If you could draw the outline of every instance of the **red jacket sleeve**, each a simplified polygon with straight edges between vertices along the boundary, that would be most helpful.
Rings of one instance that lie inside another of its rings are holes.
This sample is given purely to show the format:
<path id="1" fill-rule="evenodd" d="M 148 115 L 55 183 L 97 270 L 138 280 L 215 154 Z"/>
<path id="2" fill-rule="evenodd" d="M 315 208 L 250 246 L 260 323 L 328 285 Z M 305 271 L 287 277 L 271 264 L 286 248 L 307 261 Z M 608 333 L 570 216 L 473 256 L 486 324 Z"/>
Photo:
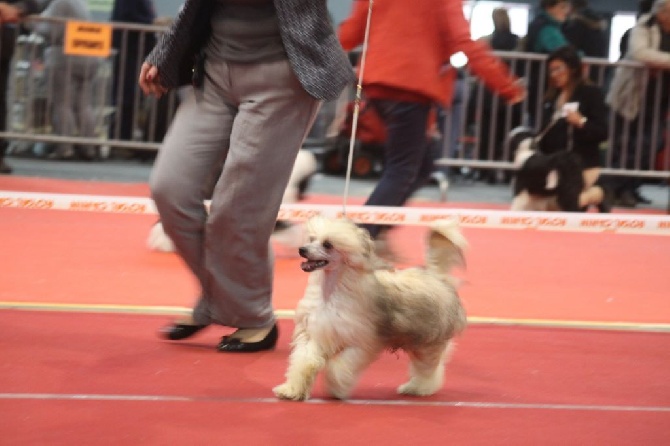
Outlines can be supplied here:
<path id="1" fill-rule="evenodd" d="M 340 24 L 338 31 L 338 36 L 341 44 L 345 51 L 350 51 L 363 43 L 365 36 L 365 30 L 367 22 L 367 18 L 369 7 L 369 0 L 354 0 L 352 12 L 348 18 Z"/>
<path id="2" fill-rule="evenodd" d="M 468 57 L 468 65 L 470 70 L 485 83 L 488 88 L 507 98 L 512 98 L 521 92 L 521 87 L 515 83 L 515 78 L 509 74 L 507 66 L 493 54 L 489 47 L 484 42 L 471 40 L 470 27 L 463 14 L 462 4 L 461 0 L 438 0 L 442 8 L 437 15 L 443 39 L 444 46 L 449 54 L 444 55 L 446 61 L 453 53 L 461 51 Z"/>

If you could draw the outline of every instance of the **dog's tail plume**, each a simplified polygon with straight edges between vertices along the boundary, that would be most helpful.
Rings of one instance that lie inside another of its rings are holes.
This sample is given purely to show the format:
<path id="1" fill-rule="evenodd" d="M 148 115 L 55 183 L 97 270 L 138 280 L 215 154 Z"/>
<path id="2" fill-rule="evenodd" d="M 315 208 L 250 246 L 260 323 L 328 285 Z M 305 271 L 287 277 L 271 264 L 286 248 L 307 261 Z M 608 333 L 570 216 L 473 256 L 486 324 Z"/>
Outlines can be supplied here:
<path id="1" fill-rule="evenodd" d="M 438 220 L 431 224 L 430 231 L 428 238 L 428 246 L 426 262 L 426 266 L 441 274 L 448 274 L 455 267 L 465 267 L 465 262 L 464 251 L 468 245 L 467 241 L 460 231 L 458 221 L 454 218 L 450 219 Z"/>

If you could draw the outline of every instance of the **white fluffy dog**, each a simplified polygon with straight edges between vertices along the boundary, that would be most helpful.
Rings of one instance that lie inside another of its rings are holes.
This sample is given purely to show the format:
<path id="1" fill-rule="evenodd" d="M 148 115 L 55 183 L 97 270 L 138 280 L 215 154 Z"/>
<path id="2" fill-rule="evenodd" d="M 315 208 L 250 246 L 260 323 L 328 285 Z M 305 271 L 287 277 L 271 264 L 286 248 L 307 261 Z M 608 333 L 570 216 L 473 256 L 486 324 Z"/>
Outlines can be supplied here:
<path id="1" fill-rule="evenodd" d="M 385 350 L 403 349 L 410 357 L 409 380 L 398 388 L 398 393 L 409 395 L 431 395 L 441 388 L 449 346 L 452 338 L 466 327 L 466 315 L 456 291 L 455 280 L 448 274 L 452 267 L 463 264 L 463 250 L 467 244 L 455 222 L 444 220 L 434 223 L 429 234 L 426 266 L 395 271 L 379 259 L 367 231 L 344 219 L 333 220 L 318 216 L 309 220 L 307 227 L 309 242 L 298 250 L 306 260 L 301 266 L 304 271 L 311 273 L 304 296 L 297 306 L 291 352 L 285 382 L 273 389 L 277 397 L 288 400 L 304 400 L 308 398 L 319 370 L 325 368 L 325 388 L 334 398 L 347 399 L 361 372 Z"/>
<path id="2" fill-rule="evenodd" d="M 282 204 L 296 203 L 302 199 L 310 179 L 317 169 L 317 163 L 316 158 L 313 153 L 302 148 L 298 153 L 289 181 L 284 193 Z M 151 228 L 147 241 L 147 247 L 151 250 L 161 252 L 175 252 L 175 247 L 171 239 L 164 231 L 162 224 L 159 219 Z M 284 225 L 281 231 L 277 230 L 273 236 L 273 240 L 289 245 L 301 235 L 299 226 Z"/>

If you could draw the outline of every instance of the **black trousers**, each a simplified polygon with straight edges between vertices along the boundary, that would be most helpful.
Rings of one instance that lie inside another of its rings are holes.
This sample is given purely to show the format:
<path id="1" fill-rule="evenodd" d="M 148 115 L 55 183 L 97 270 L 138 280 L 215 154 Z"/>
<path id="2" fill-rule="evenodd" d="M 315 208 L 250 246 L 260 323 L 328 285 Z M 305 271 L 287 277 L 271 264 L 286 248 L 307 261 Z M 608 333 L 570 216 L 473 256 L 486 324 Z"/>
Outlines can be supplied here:
<path id="1" fill-rule="evenodd" d="M 8 82 L 10 74 L 11 64 L 11 60 L 0 59 L 0 131 L 5 131 L 7 127 L 7 94 Z M 4 139 L 0 139 L 0 160 L 3 159 L 9 143 Z"/>

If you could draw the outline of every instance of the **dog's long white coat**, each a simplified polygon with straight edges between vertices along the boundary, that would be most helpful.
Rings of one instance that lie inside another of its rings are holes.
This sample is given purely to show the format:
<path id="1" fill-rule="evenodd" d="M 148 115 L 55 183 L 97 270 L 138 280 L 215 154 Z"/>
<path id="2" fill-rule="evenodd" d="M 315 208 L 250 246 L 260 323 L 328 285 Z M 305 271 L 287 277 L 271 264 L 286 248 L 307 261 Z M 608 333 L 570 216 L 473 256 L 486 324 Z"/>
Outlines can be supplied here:
<path id="1" fill-rule="evenodd" d="M 332 220 L 316 216 L 307 225 L 310 242 L 301 248 L 307 270 L 312 270 L 317 265 L 321 268 L 311 273 L 305 293 L 296 310 L 296 322 L 286 382 L 273 390 L 282 399 L 303 400 L 308 398 L 318 372 L 325 367 L 325 382 L 328 393 L 337 398 L 347 398 L 361 373 L 385 349 L 403 349 L 410 356 L 410 380 L 397 389 L 401 394 L 430 395 L 442 386 L 447 349 L 451 339 L 465 328 L 466 320 L 465 313 L 448 273 L 452 267 L 462 262 L 462 251 L 467 244 L 454 222 L 438 222 L 430 230 L 426 267 L 396 271 L 386 265 L 376 256 L 373 243 L 366 231 L 347 220 Z"/>

